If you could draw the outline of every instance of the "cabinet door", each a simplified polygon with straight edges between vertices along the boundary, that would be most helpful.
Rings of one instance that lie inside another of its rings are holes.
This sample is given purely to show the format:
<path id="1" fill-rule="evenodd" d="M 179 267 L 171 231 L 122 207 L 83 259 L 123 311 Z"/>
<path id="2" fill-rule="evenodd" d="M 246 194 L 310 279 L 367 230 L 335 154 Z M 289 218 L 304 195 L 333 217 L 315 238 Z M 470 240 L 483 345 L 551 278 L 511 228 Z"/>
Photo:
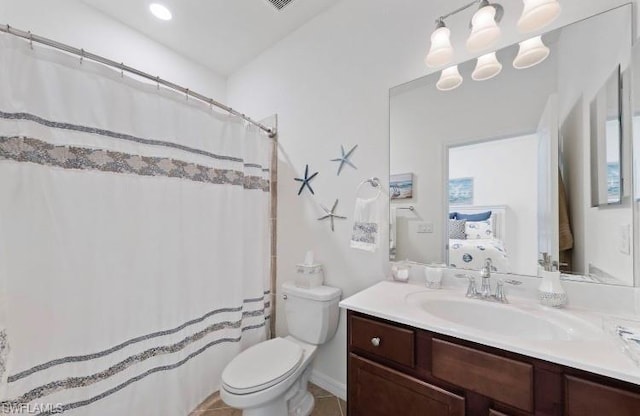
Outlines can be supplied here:
<path id="1" fill-rule="evenodd" d="M 636 416 L 640 414 L 640 394 L 618 389 L 578 378 L 570 376 L 566 376 L 565 387 L 565 415 L 570 416 L 598 415 L 607 416 Z"/>
<path id="2" fill-rule="evenodd" d="M 429 384 L 350 353 L 349 358 L 349 367 L 348 400 L 349 416 L 389 416 L 393 415 L 412 416 L 464 416 L 465 400 L 461 397 Z"/>
<path id="3" fill-rule="evenodd" d="M 533 412 L 534 405 L 533 382 L 533 365 L 440 340 L 434 339 L 432 345 L 432 372 L 435 377 L 465 389 L 482 395 L 526 412 Z"/>

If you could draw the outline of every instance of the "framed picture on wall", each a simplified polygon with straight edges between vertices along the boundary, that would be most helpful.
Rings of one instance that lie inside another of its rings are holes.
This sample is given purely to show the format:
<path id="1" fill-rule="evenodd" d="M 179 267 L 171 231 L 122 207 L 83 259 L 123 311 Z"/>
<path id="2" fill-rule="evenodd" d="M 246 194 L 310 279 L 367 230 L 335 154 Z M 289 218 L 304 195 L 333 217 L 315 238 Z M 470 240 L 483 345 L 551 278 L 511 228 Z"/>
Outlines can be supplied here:
<path id="1" fill-rule="evenodd" d="M 404 174 L 400 174 L 390 175 L 390 184 L 389 186 L 391 199 L 408 199 L 413 197 L 413 173 L 406 173 Z"/>
<path id="2" fill-rule="evenodd" d="M 458 178 L 454 179 L 449 179 L 449 205 L 473 205 L 473 196 L 474 182 L 473 178 Z"/>

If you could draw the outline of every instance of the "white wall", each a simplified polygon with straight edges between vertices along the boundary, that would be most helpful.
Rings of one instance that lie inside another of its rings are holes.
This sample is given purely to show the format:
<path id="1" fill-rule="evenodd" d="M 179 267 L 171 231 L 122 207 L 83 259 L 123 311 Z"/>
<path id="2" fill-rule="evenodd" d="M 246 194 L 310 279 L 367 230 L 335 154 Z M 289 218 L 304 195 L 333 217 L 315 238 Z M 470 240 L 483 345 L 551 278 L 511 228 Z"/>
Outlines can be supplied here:
<path id="1" fill-rule="evenodd" d="M 537 155 L 538 143 L 538 136 L 533 134 L 502 140 L 498 140 L 472 145 L 451 148 L 449 152 L 449 178 L 474 177 L 474 205 L 480 206 L 495 205 L 503 205 L 507 207 L 505 236 L 503 236 L 511 268 L 514 273 L 526 275 L 537 275 L 538 241 L 537 209 L 538 203 L 537 195 L 538 167 L 537 158 L 531 155 Z"/>
<path id="2" fill-rule="evenodd" d="M 387 243 L 375 254 L 360 253 L 349 248 L 350 221 L 337 222 L 336 233 L 331 233 L 327 225 L 316 220 L 320 213 L 318 202 L 329 204 L 336 198 L 340 199 L 339 212 L 352 216 L 356 187 L 363 178 L 379 176 L 384 184 L 388 180 L 389 162 L 389 140 L 388 91 L 391 87 L 427 74 L 423 61 L 434 19 L 464 2 L 411 0 L 341 0 L 340 2 L 275 45 L 231 77 L 228 82 L 228 96 L 231 104 L 258 118 L 275 112 L 279 114 L 281 151 L 279 169 L 278 253 L 279 259 L 278 279 L 280 283 L 294 277 L 294 264 L 302 259 L 306 249 L 313 248 L 326 267 L 327 284 L 341 287 L 346 297 L 385 278 L 388 265 Z M 316 373 L 339 386 L 346 381 L 346 329 L 344 315 L 337 336 L 329 343 L 321 347 L 315 365 Z M 563 0 L 563 13 L 552 27 L 561 26 L 625 2 L 625 0 Z M 338 155 L 340 145 L 360 144 L 353 159 L 359 170 L 348 168 L 337 178 L 334 163 L 328 161 Z M 297 184 L 292 178 L 301 174 L 306 163 L 320 173 L 313 183 L 317 198 L 307 194 L 297 197 Z M 463 39 L 455 38 L 457 50 L 456 60 L 460 62 L 471 58 L 461 47 Z M 502 3 L 507 10 L 521 10 L 522 1 L 507 0 Z M 519 39 L 508 32 L 499 46 L 508 45 Z M 454 31 L 466 33 L 468 20 L 465 16 Z M 284 333 L 282 309 L 278 304 L 279 333 Z"/>
<path id="3" fill-rule="evenodd" d="M 16 28 L 74 46 L 155 75 L 220 101 L 226 101 L 226 78 L 215 73 L 207 68 L 152 40 L 130 27 L 118 22 L 77 0 L 0 0 L 0 24 L 8 24 Z"/>

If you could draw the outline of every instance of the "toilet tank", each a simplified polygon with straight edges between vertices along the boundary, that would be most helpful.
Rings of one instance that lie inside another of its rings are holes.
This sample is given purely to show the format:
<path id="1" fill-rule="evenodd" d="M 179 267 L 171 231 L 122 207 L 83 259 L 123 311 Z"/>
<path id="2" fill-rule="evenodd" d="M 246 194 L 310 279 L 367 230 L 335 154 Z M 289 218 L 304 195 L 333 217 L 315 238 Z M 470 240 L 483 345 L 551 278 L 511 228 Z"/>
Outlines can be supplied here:
<path id="1" fill-rule="evenodd" d="M 283 291 L 283 300 L 288 330 L 289 334 L 297 339 L 311 344 L 318 345 L 325 343 L 333 337 L 338 326 L 339 310 L 338 304 L 341 296 L 341 289 L 327 286 L 320 286 L 312 288 L 300 288 L 291 283 L 284 283 L 282 287 Z"/>

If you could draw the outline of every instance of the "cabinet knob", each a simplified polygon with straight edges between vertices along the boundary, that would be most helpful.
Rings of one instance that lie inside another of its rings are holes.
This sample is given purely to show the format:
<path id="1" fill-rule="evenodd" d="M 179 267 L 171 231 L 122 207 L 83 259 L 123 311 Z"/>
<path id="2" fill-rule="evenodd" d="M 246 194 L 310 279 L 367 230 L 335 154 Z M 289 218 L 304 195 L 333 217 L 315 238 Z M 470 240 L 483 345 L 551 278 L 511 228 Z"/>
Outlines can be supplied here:
<path id="1" fill-rule="evenodd" d="M 285 294 L 283 294 L 282 297 L 283 300 L 287 300 L 288 298 L 289 297 Z"/>
<path id="2" fill-rule="evenodd" d="M 371 343 L 374 347 L 378 347 L 380 345 L 381 339 L 379 337 L 375 337 L 371 339 Z"/>

